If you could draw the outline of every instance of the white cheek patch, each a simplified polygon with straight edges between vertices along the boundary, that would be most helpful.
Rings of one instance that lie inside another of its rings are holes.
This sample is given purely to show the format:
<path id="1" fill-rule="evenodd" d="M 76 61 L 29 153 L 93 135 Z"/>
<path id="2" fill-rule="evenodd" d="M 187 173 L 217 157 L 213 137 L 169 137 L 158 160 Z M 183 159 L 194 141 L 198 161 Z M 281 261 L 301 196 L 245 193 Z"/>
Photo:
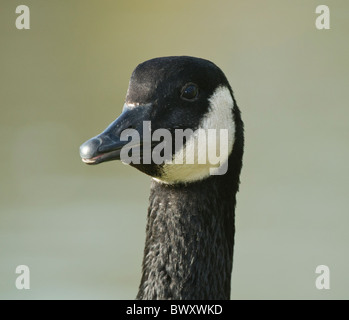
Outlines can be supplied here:
<path id="1" fill-rule="evenodd" d="M 228 87 L 218 87 L 209 100 L 210 108 L 208 112 L 201 121 L 197 129 L 186 142 L 185 147 L 176 152 L 172 160 L 164 163 L 163 170 L 163 175 L 158 180 L 166 183 L 187 182 L 204 179 L 210 175 L 219 175 L 224 174 L 227 170 L 228 162 L 228 158 L 233 148 L 235 132 L 235 125 L 232 111 L 234 106 L 234 102 Z"/>

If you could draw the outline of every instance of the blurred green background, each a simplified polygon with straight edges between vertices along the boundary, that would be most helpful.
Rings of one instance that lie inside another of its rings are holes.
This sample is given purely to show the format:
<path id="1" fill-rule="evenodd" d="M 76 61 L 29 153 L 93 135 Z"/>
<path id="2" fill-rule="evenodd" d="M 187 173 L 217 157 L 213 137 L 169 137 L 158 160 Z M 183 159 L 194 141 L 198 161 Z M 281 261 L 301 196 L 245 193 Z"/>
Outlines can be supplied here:
<path id="1" fill-rule="evenodd" d="M 348 253 L 349 195 L 348 145 L 349 5 L 348 1 L 277 0 L 225 1 L 150 1 L 32 0 L 28 1 L 0 0 L 0 140 L 1 144 L 0 189 L 0 299 L 134 299 L 140 279 L 150 178 L 118 161 L 90 167 L 82 163 L 78 153 L 80 144 L 100 132 L 120 114 L 131 72 L 138 63 L 154 57 L 170 55 L 192 55 L 212 60 L 225 72 L 232 86 L 246 126 L 246 149 L 236 216 L 236 239 L 231 298 L 237 299 L 349 299 L 349 260 Z M 331 30 L 315 29 L 315 7 L 320 4 L 327 4 L 331 11 Z M 322 264 L 329 266 L 331 273 L 330 290 L 318 290 L 315 286 L 315 267 Z M 31 290 L 17 290 L 15 268 L 20 264 L 28 265 L 31 272 Z M 30 8 L 31 30 L 15 29 L 16 7 L 22 3 Z"/>

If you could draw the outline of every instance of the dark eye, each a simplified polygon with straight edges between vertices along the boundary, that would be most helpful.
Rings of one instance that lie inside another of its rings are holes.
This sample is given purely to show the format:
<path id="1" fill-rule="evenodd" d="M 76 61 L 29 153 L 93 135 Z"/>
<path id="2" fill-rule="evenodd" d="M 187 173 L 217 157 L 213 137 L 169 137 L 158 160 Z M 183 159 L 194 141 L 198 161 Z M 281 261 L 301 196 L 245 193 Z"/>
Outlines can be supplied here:
<path id="1" fill-rule="evenodd" d="M 186 100 L 194 100 L 198 95 L 198 90 L 199 92 L 197 85 L 193 84 L 194 83 L 189 83 L 184 86 L 181 93 L 181 98 L 185 99 Z"/>

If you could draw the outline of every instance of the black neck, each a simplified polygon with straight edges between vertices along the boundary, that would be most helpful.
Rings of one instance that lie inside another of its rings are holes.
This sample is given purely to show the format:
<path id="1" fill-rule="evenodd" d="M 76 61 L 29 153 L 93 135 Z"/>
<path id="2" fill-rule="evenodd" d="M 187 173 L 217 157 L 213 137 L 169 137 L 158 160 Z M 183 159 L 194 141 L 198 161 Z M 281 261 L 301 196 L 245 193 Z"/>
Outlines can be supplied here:
<path id="1" fill-rule="evenodd" d="M 143 275 L 137 299 L 229 299 L 234 239 L 234 216 L 235 196 L 219 202 L 221 189 L 206 182 L 191 184 L 185 187 L 169 186 L 154 182 L 152 184 L 150 199 L 150 206 L 148 212 L 147 232 L 143 264 Z"/>

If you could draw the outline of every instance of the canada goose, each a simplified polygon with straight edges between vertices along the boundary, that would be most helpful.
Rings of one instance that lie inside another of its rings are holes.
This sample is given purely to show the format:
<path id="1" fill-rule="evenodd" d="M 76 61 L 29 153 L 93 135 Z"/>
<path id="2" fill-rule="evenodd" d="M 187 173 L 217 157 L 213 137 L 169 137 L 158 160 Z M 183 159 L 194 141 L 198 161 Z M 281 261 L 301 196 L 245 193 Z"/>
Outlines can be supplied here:
<path id="1" fill-rule="evenodd" d="M 143 151 L 138 155 L 141 161 L 129 164 L 151 176 L 150 201 L 147 218 L 146 237 L 141 279 L 137 299 L 230 299 L 230 290 L 235 228 L 234 222 L 236 199 L 242 162 L 244 142 L 243 123 L 231 88 L 223 72 L 213 63 L 204 59 L 185 56 L 156 58 L 146 61 L 137 66 L 131 77 L 122 114 L 104 130 L 106 131 L 80 145 L 80 156 L 85 163 L 93 164 L 120 159 L 123 146 L 133 143 L 120 137 L 124 129 L 134 129 L 143 138 L 142 128 L 144 121 L 150 121 L 152 134 L 157 129 L 165 128 L 174 136 L 177 129 L 206 129 L 226 130 L 228 152 L 223 160 L 227 167 L 226 173 L 222 174 L 212 171 L 210 166 L 200 163 L 189 164 L 166 160 L 159 164 L 152 161 L 145 164 Z M 197 145 L 200 141 L 195 133 L 183 139 L 185 145 L 180 149 L 173 144 L 171 155 L 172 160 L 183 154 L 185 149 L 202 150 L 208 148 L 208 153 L 220 151 L 215 147 Z M 159 140 L 150 142 L 150 151 L 154 150 L 156 144 Z"/>

